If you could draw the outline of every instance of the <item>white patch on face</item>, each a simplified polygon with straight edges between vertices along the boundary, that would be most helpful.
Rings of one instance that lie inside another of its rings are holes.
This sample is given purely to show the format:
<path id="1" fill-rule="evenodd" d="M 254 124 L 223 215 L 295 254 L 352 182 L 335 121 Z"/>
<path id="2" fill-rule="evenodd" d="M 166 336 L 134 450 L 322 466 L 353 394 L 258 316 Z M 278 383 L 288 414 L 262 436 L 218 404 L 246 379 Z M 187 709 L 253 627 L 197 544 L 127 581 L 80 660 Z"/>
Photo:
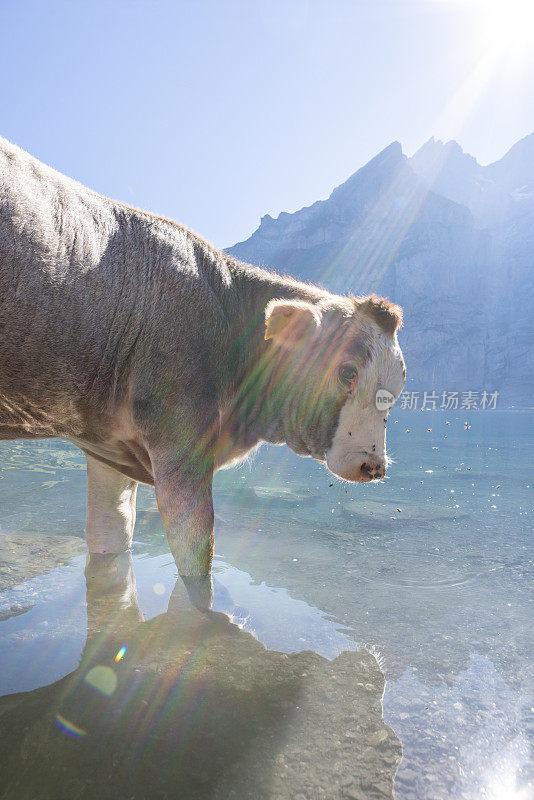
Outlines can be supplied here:
<path id="1" fill-rule="evenodd" d="M 374 403 L 363 408 L 359 405 L 357 396 L 347 400 L 340 412 L 338 426 L 331 446 L 326 455 L 327 466 L 333 473 L 349 480 L 356 480 L 362 464 L 371 462 L 382 463 L 385 458 L 385 429 L 383 413 L 377 411 Z"/>
<path id="2" fill-rule="evenodd" d="M 360 470 L 363 464 L 379 467 L 385 471 L 386 457 L 386 431 L 385 420 L 389 409 L 393 403 L 389 401 L 388 409 L 378 408 L 376 400 L 378 389 L 385 390 L 393 401 L 400 394 L 404 381 L 401 352 L 396 341 L 392 343 L 378 340 L 375 356 L 360 375 L 357 388 L 353 396 L 349 396 L 341 410 L 337 427 L 332 444 L 326 455 L 327 466 L 335 474 L 348 480 L 361 480 Z"/>

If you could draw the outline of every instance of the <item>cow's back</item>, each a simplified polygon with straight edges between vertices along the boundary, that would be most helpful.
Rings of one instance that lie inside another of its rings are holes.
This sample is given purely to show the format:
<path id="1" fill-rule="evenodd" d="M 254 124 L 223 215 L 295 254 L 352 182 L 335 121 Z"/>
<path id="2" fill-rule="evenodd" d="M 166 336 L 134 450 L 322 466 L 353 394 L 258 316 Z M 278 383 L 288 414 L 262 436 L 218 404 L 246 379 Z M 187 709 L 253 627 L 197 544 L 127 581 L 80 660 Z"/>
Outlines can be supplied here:
<path id="1" fill-rule="evenodd" d="M 96 320 L 101 311 L 95 309 L 90 289 L 100 271 L 103 256 L 117 227 L 112 203 L 43 164 L 4 139 L 0 139 L 0 392 L 5 416 L 27 421 L 26 426 L 31 426 L 31 417 L 40 417 L 43 430 L 56 425 L 58 417 L 71 418 L 73 427 L 78 428 L 77 398 L 84 390 L 85 376 L 95 369 L 98 345 L 93 336 L 105 326 Z M 83 344 L 87 338 L 92 338 L 95 346 L 88 349 Z M 6 435 L 8 427 L 4 418 L 0 435 Z"/>
<path id="2" fill-rule="evenodd" d="M 105 250 L 109 238 L 117 228 L 113 204 L 105 198 L 50 168 L 4 139 L 0 138 L 0 270 L 2 278 L 2 288 L 8 292 L 23 277 L 27 287 L 44 287 L 48 283 L 56 285 L 98 265 Z"/>
<path id="3" fill-rule="evenodd" d="M 177 365 L 182 355 L 189 360 L 196 358 L 200 327 L 207 328 L 217 341 L 218 294 L 225 292 L 231 280 L 223 255 L 181 226 L 105 198 L 37 161 L 25 152 L 0 138 L 0 438 L 13 438 L 12 419 L 30 419 L 35 412 L 43 431 L 63 432 L 64 419 L 69 421 L 67 433 L 78 435 L 85 423 L 83 417 L 96 408 L 99 412 L 118 394 L 125 371 L 134 361 L 134 348 L 156 353 L 154 363 L 171 361 Z"/>

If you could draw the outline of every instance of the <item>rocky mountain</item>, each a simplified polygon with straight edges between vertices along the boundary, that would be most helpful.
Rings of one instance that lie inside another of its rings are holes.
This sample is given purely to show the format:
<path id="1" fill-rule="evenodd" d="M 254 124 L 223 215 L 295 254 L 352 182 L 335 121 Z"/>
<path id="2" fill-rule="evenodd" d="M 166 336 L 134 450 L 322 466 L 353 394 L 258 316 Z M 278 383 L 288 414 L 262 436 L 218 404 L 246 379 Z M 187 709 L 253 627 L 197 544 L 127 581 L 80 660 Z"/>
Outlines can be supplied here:
<path id="1" fill-rule="evenodd" d="M 532 298 L 534 293 L 534 133 L 515 144 L 501 160 L 483 167 L 455 142 L 428 141 L 412 158 L 406 158 L 398 141 L 391 144 L 331 193 L 329 198 L 290 214 L 283 211 L 275 220 L 267 214 L 251 237 L 228 250 L 242 260 L 286 271 L 298 277 L 319 283 L 334 291 L 362 294 L 374 291 L 389 296 L 405 308 L 405 325 L 401 337 L 410 379 L 409 389 L 424 391 L 500 391 L 500 406 L 534 406 L 534 363 Z"/>

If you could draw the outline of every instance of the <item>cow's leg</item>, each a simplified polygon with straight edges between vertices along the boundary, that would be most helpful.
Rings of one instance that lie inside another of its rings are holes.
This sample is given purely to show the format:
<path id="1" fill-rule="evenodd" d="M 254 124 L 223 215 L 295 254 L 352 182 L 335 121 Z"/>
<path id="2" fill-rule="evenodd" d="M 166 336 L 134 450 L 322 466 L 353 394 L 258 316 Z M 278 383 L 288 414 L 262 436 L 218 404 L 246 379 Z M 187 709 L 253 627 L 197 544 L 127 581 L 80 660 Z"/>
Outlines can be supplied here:
<path id="1" fill-rule="evenodd" d="M 129 550 L 131 546 L 136 513 L 136 502 L 137 482 L 86 454 L 87 462 L 87 509 L 86 536 L 89 553 L 114 554 Z"/>
<path id="2" fill-rule="evenodd" d="M 214 517 L 212 493 L 214 459 L 220 424 L 219 412 L 210 376 L 209 365 L 199 357 L 188 372 L 187 364 L 181 369 L 180 380 L 185 389 L 181 391 L 166 379 L 163 384 L 152 381 L 157 390 L 150 398 L 143 394 L 139 400 L 134 396 L 133 403 L 137 423 L 141 431 L 150 459 L 158 507 L 169 543 L 179 574 L 187 588 L 190 599 L 201 611 L 211 608 L 212 596 L 211 570 L 213 553 L 213 531 Z M 172 363 L 168 371 L 177 370 Z M 143 387 L 150 382 L 145 379 Z"/>
<path id="3" fill-rule="evenodd" d="M 212 598 L 211 572 L 213 553 L 213 533 L 214 517 L 212 493 L 212 471 L 193 481 L 190 474 L 185 477 L 181 470 L 164 470 L 158 474 L 157 468 L 155 474 L 155 483 L 157 502 L 167 536 L 168 542 L 180 575 L 186 586 L 191 601 L 200 609 L 205 610 L 211 608 Z"/>

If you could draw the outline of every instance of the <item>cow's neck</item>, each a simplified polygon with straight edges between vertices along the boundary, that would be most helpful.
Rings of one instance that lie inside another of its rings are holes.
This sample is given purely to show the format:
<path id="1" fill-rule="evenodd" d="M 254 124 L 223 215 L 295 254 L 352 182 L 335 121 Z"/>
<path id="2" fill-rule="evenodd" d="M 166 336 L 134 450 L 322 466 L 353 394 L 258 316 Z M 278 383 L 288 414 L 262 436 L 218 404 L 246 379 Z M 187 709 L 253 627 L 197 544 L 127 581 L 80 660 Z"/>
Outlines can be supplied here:
<path id="1" fill-rule="evenodd" d="M 316 288 L 263 271 L 241 265 L 233 266 L 235 278 L 232 294 L 232 306 L 227 318 L 231 319 L 228 346 L 221 362 L 221 381 L 224 388 L 224 401 L 223 424 L 232 436 L 252 448 L 260 439 L 278 444 L 287 440 L 287 418 L 285 406 L 287 399 L 287 356 L 270 342 L 265 342 L 265 307 L 271 299 L 297 299 L 317 303 L 326 293 Z"/>

